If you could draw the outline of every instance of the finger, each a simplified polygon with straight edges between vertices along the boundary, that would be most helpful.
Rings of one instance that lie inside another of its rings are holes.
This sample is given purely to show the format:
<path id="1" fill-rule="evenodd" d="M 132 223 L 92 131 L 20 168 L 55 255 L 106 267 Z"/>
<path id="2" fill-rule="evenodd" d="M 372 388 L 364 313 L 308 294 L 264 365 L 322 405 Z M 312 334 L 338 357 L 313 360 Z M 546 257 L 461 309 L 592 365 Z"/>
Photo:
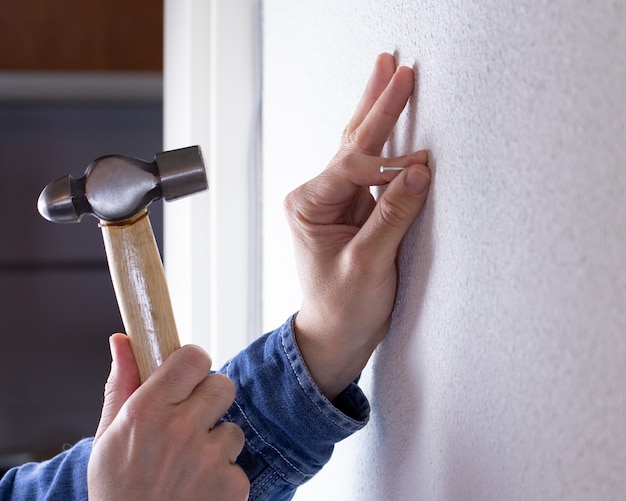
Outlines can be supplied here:
<path id="1" fill-rule="evenodd" d="M 219 443 L 230 463 L 235 463 L 245 444 L 245 435 L 241 428 L 236 424 L 228 422 L 221 423 L 210 431 L 211 439 Z"/>
<path id="2" fill-rule="evenodd" d="M 322 203 L 327 204 L 341 203 L 353 195 L 357 188 L 363 187 L 387 185 L 398 173 L 381 172 L 380 166 L 391 166 L 406 167 L 417 164 L 426 165 L 428 161 L 428 152 L 424 149 L 407 155 L 389 158 L 383 158 L 359 153 L 348 155 L 336 163 L 332 164 L 329 169 L 321 174 L 306 186 L 307 192 L 316 194 L 317 199 Z"/>
<path id="3" fill-rule="evenodd" d="M 186 345 L 176 351 L 166 359 L 163 363 L 144 383 L 137 391 L 137 398 L 142 400 L 141 405 L 157 404 L 161 406 L 169 404 L 174 405 L 181 403 L 188 398 L 194 390 L 208 375 L 211 367 L 211 360 L 208 354 L 199 346 L 191 345 Z M 158 400 L 154 399 L 155 394 L 160 395 Z"/>
<path id="4" fill-rule="evenodd" d="M 431 178 L 430 170 L 424 165 L 418 165 L 407 168 L 397 176 L 385 191 L 378 201 L 374 211 L 350 244 L 356 253 L 367 252 L 377 257 L 381 263 L 393 263 L 397 254 L 398 247 L 409 228 L 420 212 L 426 200 Z"/>
<path id="5" fill-rule="evenodd" d="M 360 125 L 387 86 L 393 75 L 396 69 L 396 64 L 395 59 L 391 54 L 383 53 L 378 56 L 370 77 L 360 101 L 353 115 L 344 132 L 344 135 L 349 135 Z"/>
<path id="6" fill-rule="evenodd" d="M 358 150 L 369 154 L 376 155 L 380 154 L 383 146 L 389 137 L 414 88 L 414 74 L 411 68 L 404 66 L 398 68 L 387 86 L 353 134 L 353 140 Z"/>
<path id="7" fill-rule="evenodd" d="M 106 431 L 117 415 L 122 406 L 140 385 L 140 379 L 138 369 L 132 351 L 129 340 L 125 335 L 117 333 L 111 336 L 109 340 L 112 359 L 111 370 L 105 388 L 104 402 L 100 422 L 95 437 L 96 440 Z"/>
<path id="8" fill-rule="evenodd" d="M 218 421 L 222 418 L 235 399 L 235 387 L 232 381 L 226 376 L 222 374 L 210 374 L 199 384 L 195 388 L 187 400 L 181 404 L 181 411 L 187 414 L 191 422 L 195 422 L 202 428 L 206 430 L 213 428 Z"/>
<path id="9" fill-rule="evenodd" d="M 360 154 L 346 160 L 346 164 L 340 168 L 345 172 L 345 176 L 354 184 L 358 186 L 381 186 L 389 183 L 401 171 L 387 172 L 382 171 L 380 167 L 394 167 L 405 168 L 412 165 L 427 165 L 428 161 L 428 150 L 420 150 L 406 155 L 386 158 Z"/>

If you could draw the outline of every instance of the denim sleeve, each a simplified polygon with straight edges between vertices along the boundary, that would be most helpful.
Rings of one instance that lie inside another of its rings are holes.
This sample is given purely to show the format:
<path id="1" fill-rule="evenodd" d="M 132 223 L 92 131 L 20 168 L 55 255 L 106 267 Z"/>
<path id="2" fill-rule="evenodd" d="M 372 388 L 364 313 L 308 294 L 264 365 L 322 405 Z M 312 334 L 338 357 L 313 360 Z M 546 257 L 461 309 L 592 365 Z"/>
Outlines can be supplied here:
<path id="1" fill-rule="evenodd" d="M 246 437 L 245 446 L 237 461 L 247 473 L 251 483 L 250 501 L 270 500 L 279 501 L 292 499 L 297 487 L 313 477 L 330 458 L 335 444 L 363 427 L 368 421 L 370 408 L 367 400 L 355 382 L 332 402 L 325 397 L 313 381 L 305 365 L 295 340 L 292 317 L 280 328 L 260 338 L 225 365 L 222 371 L 233 380 L 237 389 L 236 399 L 225 417 L 242 427 Z"/>
<path id="2" fill-rule="evenodd" d="M 87 466 L 93 440 L 89 438 L 79 442 L 71 448 L 49 460 L 39 463 L 28 463 L 17 468 L 10 470 L 0 480 L 0 500 L 23 501 L 31 501 L 43 499 L 53 501 L 63 501 L 72 500 L 78 501 L 87 500 Z"/>
<path id="3" fill-rule="evenodd" d="M 292 498 L 297 487 L 315 475 L 330 458 L 335 443 L 363 427 L 368 420 L 370 407 L 367 400 L 356 384 L 350 386 L 332 402 L 328 401 L 314 383 L 303 361 L 295 340 L 292 324 L 293 317 L 279 329 L 260 338 L 226 364 L 222 371 L 233 380 L 237 389 L 236 399 L 224 418 L 240 425 L 246 436 L 245 446 L 238 460 L 251 482 L 250 501 L 284 501 Z M 9 471 L 0 481 L 0 501 L 31 501 L 41 499 L 56 501 L 87 500 L 87 468 L 93 439 L 85 439 L 47 462 L 29 463 Z"/>

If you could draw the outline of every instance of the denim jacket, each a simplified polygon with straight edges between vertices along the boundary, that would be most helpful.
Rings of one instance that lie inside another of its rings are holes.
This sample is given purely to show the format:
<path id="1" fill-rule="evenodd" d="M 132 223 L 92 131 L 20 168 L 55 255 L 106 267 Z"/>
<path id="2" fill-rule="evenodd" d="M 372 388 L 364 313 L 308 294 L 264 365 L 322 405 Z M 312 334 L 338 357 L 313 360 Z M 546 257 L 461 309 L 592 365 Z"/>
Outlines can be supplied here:
<path id="1" fill-rule="evenodd" d="M 319 390 L 309 374 L 296 344 L 292 316 L 284 325 L 260 338 L 228 362 L 220 371 L 232 379 L 237 389 L 236 399 L 223 419 L 237 423 L 243 429 L 246 439 L 244 448 L 237 461 L 247 473 L 251 484 L 249 501 L 271 500 L 280 501 L 292 499 L 297 487 L 313 477 L 330 458 L 335 444 L 363 427 L 368 420 L 370 408 L 368 402 L 356 383 L 352 384 L 331 403 Z M 87 500 L 87 467 L 93 439 L 87 438 L 50 460 L 40 463 L 29 463 L 11 470 L 0 480 L 0 501 L 45 499 L 52 500 Z"/>

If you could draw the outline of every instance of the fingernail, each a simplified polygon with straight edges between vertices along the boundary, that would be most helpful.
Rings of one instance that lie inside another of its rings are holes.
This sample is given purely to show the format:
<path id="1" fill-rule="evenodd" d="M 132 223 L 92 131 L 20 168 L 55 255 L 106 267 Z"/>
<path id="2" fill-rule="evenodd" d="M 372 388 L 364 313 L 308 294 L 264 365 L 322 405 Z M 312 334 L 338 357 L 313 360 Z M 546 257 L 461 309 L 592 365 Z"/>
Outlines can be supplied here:
<path id="1" fill-rule="evenodd" d="M 430 174 L 421 169 L 417 168 L 411 168 L 406 170 L 407 172 L 404 181 L 406 188 L 417 196 L 421 194 L 428 189 L 431 179 Z"/>

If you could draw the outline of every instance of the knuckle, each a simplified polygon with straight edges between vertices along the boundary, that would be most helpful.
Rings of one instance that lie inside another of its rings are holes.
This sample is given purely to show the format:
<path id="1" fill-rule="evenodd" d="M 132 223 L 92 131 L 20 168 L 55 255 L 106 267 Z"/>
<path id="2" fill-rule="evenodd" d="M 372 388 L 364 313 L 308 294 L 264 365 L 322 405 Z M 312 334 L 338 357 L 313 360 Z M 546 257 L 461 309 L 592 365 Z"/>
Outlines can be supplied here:
<path id="1" fill-rule="evenodd" d="M 227 375 L 217 373 L 219 374 L 212 374 L 207 377 L 207 390 L 210 395 L 226 400 L 230 402 L 234 401 L 236 394 L 236 389 L 234 383 Z"/>
<path id="2" fill-rule="evenodd" d="M 354 248 L 349 252 L 344 253 L 343 258 L 343 262 L 341 268 L 346 271 L 344 279 L 344 283 L 356 280 L 359 277 L 366 276 L 376 269 L 378 260 L 376 253 L 370 252 L 368 251 L 362 252 L 360 248 Z M 358 273 L 354 273 L 356 269 Z"/>
<path id="3" fill-rule="evenodd" d="M 338 163 L 341 167 L 341 169 L 348 172 L 360 169 L 362 166 L 362 159 L 361 155 L 354 151 L 349 151 L 344 154 L 341 159 Z"/>
<path id="4" fill-rule="evenodd" d="M 358 133 L 358 128 L 354 129 L 349 126 L 344 130 L 342 137 L 341 150 L 346 151 L 350 151 L 356 148 L 358 141 L 359 136 Z"/>
<path id="5" fill-rule="evenodd" d="M 344 129 L 341 136 L 341 141 L 342 149 L 351 148 L 356 144 L 356 140 L 358 136 L 357 132 L 358 128 L 354 127 L 352 123 L 349 123 Z"/>
<path id="6" fill-rule="evenodd" d="M 222 427 L 227 434 L 234 443 L 243 447 L 245 440 L 245 435 L 241 427 L 236 424 L 232 422 L 223 422 L 218 426 Z"/>
<path id="7" fill-rule="evenodd" d="M 210 432 L 213 436 L 213 446 L 217 452 L 215 455 L 228 457 L 233 463 L 244 448 L 245 442 L 245 435 L 242 429 L 236 424 L 228 421 L 224 421 L 217 424 Z"/>
<path id="8" fill-rule="evenodd" d="M 311 198 L 311 193 L 310 182 L 302 185 L 289 193 L 285 198 L 283 202 L 283 209 L 289 223 L 292 226 L 303 218 L 302 213 L 310 202 Z"/>
<path id="9" fill-rule="evenodd" d="M 346 145 L 343 150 L 336 156 L 330 166 L 331 169 L 335 172 L 338 177 L 346 179 L 357 179 L 364 168 L 369 163 L 368 155 L 363 153 L 353 145 Z"/>
<path id="10" fill-rule="evenodd" d="M 402 199 L 385 197 L 384 196 L 379 200 L 378 204 L 381 223 L 394 228 L 403 227 L 406 221 L 412 217 L 414 211 L 412 205 L 401 200 Z"/>
<path id="11" fill-rule="evenodd" d="M 378 155 L 382 146 L 377 144 L 372 145 L 368 144 L 371 142 L 368 134 L 360 128 L 356 128 L 356 129 L 343 136 L 340 151 L 349 152 L 360 152 L 373 155 Z"/>
<path id="12" fill-rule="evenodd" d="M 341 134 L 342 143 L 346 142 L 349 138 L 352 133 L 352 129 L 351 124 L 348 124 L 343 130 Z"/>
<path id="13" fill-rule="evenodd" d="M 292 217 L 296 211 L 297 203 L 300 197 L 301 188 L 297 188 L 299 189 L 294 190 L 287 194 L 288 195 L 284 198 L 283 205 L 283 209 L 288 218 Z"/>
<path id="14" fill-rule="evenodd" d="M 137 405 L 135 401 L 131 401 L 122 407 L 118 415 L 121 421 L 130 429 L 138 429 L 142 428 L 152 421 L 153 412 L 149 404 L 147 405 Z"/>
<path id="15" fill-rule="evenodd" d="M 185 363 L 196 369 L 208 372 L 212 364 L 211 358 L 203 349 L 198 346 L 192 345 L 185 345 L 175 352 Z"/>
<path id="16" fill-rule="evenodd" d="M 290 228 L 294 235 L 299 235 L 305 232 L 311 222 L 311 212 L 319 205 L 318 194 L 315 188 L 315 179 L 302 185 L 288 194 L 283 201 L 283 210 Z"/>

